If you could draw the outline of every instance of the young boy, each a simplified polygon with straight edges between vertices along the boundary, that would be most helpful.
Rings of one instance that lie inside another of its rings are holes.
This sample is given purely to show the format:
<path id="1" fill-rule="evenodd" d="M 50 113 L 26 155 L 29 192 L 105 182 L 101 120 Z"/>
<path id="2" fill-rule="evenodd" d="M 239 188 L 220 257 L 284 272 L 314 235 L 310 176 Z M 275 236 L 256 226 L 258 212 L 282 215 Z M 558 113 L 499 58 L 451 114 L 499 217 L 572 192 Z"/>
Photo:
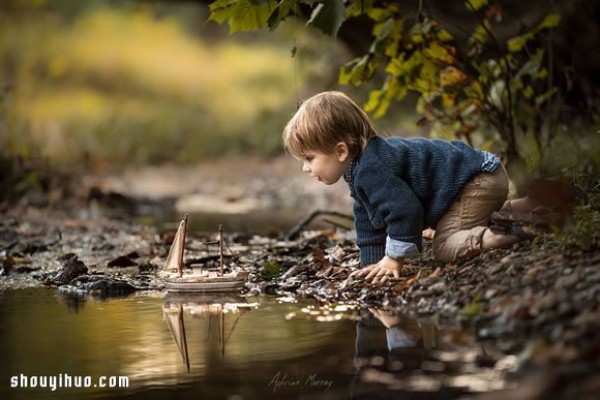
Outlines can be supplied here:
<path id="1" fill-rule="evenodd" d="M 349 186 L 354 202 L 355 225 L 362 269 L 357 274 L 374 283 L 385 281 L 389 276 L 398 277 L 403 258 L 419 254 L 422 249 L 422 231 L 427 228 L 435 229 L 433 252 L 435 258 L 446 262 L 473 257 L 483 249 L 510 246 L 533 232 L 526 232 L 524 228 L 514 234 L 497 234 L 487 227 L 491 214 L 502 207 L 508 195 L 508 180 L 506 172 L 497 156 L 471 147 L 463 142 L 416 138 L 409 139 L 396 137 L 384 138 L 377 135 L 366 113 L 345 94 L 338 92 L 325 92 L 316 95 L 304 102 L 284 129 L 283 140 L 286 151 L 302 162 L 302 170 L 327 185 L 334 184 L 343 176 Z M 530 207 L 525 200 L 511 203 L 511 208 Z"/>

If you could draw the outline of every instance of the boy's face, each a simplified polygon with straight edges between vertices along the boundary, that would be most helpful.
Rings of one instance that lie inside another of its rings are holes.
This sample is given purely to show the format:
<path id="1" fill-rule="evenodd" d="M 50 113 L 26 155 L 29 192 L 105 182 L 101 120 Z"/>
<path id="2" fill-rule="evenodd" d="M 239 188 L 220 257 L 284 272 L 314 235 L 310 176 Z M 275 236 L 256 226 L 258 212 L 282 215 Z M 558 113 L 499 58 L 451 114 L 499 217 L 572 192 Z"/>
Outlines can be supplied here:
<path id="1" fill-rule="evenodd" d="M 300 158 L 302 162 L 302 171 L 309 174 L 327 185 L 331 185 L 337 182 L 343 175 L 349 167 L 351 160 L 348 153 L 348 146 L 344 143 L 340 141 L 332 153 L 325 153 L 318 151 L 305 151 Z"/>

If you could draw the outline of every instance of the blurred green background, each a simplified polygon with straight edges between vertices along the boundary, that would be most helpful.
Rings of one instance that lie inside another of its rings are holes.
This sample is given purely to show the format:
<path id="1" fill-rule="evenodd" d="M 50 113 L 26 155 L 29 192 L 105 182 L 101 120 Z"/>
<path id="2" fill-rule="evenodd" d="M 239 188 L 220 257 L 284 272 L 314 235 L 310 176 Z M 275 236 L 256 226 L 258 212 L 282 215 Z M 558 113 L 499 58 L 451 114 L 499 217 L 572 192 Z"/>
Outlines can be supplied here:
<path id="1" fill-rule="evenodd" d="M 339 66 L 351 58 L 340 44 L 322 34 L 291 23 L 274 32 L 229 35 L 226 28 L 207 21 L 209 11 L 204 5 L 191 2 L 176 2 L 32 0 L 7 0 L 0 7 L 0 81 L 2 122 L 0 144 L 2 152 L 27 158 L 40 157 L 55 165 L 77 165 L 83 169 L 103 170 L 112 166 L 200 162 L 216 157 L 247 155 L 268 156 L 281 153 L 281 130 L 296 108 L 297 101 L 308 94 L 336 86 Z M 295 44 L 298 49 L 295 58 L 290 55 Z"/>

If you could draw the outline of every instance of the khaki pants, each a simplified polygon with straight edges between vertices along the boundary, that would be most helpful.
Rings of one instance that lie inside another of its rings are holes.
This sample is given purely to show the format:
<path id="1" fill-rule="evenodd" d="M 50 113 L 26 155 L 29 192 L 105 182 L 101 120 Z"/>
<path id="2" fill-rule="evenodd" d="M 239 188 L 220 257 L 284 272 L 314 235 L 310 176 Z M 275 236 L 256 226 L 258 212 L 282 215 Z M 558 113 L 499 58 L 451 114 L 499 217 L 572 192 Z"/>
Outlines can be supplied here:
<path id="1" fill-rule="evenodd" d="M 467 259 L 478 255 L 481 250 L 481 239 L 487 227 L 491 214 L 501 208 L 508 196 L 508 179 L 506 171 L 502 165 L 491 173 L 482 173 L 476 176 L 465 185 L 450 208 L 438 222 L 433 243 L 433 252 L 435 259 L 446 262 L 454 261 L 458 259 Z"/>

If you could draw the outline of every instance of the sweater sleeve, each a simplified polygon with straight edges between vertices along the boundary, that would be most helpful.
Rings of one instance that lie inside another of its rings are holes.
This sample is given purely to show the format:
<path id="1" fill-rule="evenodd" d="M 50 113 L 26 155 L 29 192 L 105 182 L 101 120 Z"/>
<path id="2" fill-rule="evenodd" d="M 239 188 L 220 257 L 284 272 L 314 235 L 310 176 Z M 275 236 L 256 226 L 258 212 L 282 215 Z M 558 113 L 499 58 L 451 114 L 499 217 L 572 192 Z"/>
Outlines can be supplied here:
<path id="1" fill-rule="evenodd" d="M 424 213 L 421 203 L 415 193 L 405 181 L 389 173 L 384 179 L 383 184 L 369 185 L 367 193 L 369 203 L 384 222 L 386 235 L 386 245 L 385 254 L 393 258 L 397 258 L 418 253 L 422 248 L 422 236 Z"/>
<path id="2" fill-rule="evenodd" d="M 372 224 L 364 207 L 359 201 L 355 200 L 354 205 L 355 227 L 357 235 L 357 242 L 360 252 L 360 261 L 361 267 L 379 262 L 385 256 L 386 240 L 386 233 L 384 228 L 377 229 Z"/>

